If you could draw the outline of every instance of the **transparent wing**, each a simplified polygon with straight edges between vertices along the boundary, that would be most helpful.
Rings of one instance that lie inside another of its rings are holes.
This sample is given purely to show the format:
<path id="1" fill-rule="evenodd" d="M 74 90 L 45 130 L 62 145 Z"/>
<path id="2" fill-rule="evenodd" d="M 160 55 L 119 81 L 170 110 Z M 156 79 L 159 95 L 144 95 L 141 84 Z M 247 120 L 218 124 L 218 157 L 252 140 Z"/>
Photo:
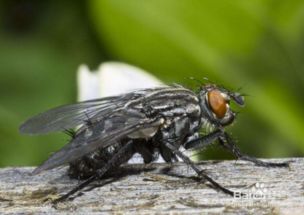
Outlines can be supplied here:
<path id="1" fill-rule="evenodd" d="M 70 142 L 59 151 L 54 154 L 45 162 L 32 173 L 36 174 L 44 170 L 53 168 L 73 161 L 84 156 L 97 149 L 101 149 L 109 146 L 124 138 L 145 138 L 155 134 L 164 121 L 162 114 L 147 114 L 144 110 L 144 104 L 148 103 L 155 108 L 159 107 L 163 108 L 165 102 L 165 107 L 169 107 L 177 103 L 181 105 L 181 101 L 187 102 L 197 99 L 194 94 L 190 91 L 180 87 L 164 87 L 166 88 L 145 89 L 115 97 L 109 97 L 102 99 L 94 100 L 56 108 L 41 114 L 30 119 L 21 126 L 20 130 L 25 133 L 43 133 L 65 129 L 81 125 L 77 130 L 75 135 Z M 90 124 L 84 122 L 90 119 Z M 171 102 L 176 99 L 176 103 Z"/>
<path id="2" fill-rule="evenodd" d="M 74 104 L 61 106 L 47 111 L 37 115 L 29 119 L 22 124 L 19 129 L 21 133 L 32 134 L 41 134 L 58 131 L 62 131 L 67 129 L 74 128 L 87 122 L 93 120 L 99 120 L 106 115 L 111 112 L 121 107 L 128 101 L 139 97 L 143 94 L 137 93 L 129 93 L 120 96 L 108 97 L 76 103 Z"/>
<path id="3" fill-rule="evenodd" d="M 74 138 L 65 146 L 59 151 L 55 153 L 46 161 L 40 166 L 34 170 L 33 174 L 37 174 L 45 170 L 54 168 L 73 161 L 97 149 L 104 148 L 109 146 L 119 140 L 126 137 L 130 134 L 139 130 L 147 128 L 153 128 L 157 129 L 162 122 L 162 120 L 158 119 L 151 119 L 145 118 L 142 114 L 142 117 L 131 118 L 127 115 L 123 114 L 121 114 L 114 116 L 112 115 L 108 118 L 103 121 L 98 122 L 90 128 L 85 129 L 79 134 Z"/>

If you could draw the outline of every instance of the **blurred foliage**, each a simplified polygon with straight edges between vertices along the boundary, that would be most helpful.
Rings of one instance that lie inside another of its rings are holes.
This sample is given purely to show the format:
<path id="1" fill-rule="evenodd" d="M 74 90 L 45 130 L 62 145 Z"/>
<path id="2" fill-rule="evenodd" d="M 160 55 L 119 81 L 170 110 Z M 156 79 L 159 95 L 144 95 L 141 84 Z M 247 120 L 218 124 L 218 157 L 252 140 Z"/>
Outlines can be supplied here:
<path id="1" fill-rule="evenodd" d="M 267 0 L 247 1 L 209 0 L 205 1 L 195 0 L 157 0 L 151 1 L 129 0 L 95 0 L 74 2 L 26 0 L 8 0 L 0 2 L 0 94 L 1 98 L 0 109 L 0 165 L 36 165 L 47 157 L 49 153 L 64 145 L 67 137 L 61 134 L 54 134 L 37 137 L 26 137 L 18 134 L 18 127 L 21 122 L 31 115 L 61 104 L 74 102 L 76 98 L 75 72 L 79 64 L 86 63 L 93 69 L 104 60 L 120 60 L 146 69 L 167 83 L 175 82 L 191 87 L 197 87 L 197 83 L 190 81 L 189 76 L 200 80 L 207 76 L 211 81 L 222 84 L 232 89 L 242 87 L 241 92 L 247 94 L 246 107 L 242 109 L 235 124 L 229 129 L 244 152 L 261 157 L 303 156 L 304 150 L 304 126 L 302 109 L 304 104 L 303 86 L 304 78 L 304 40 L 304 2 L 297 0 L 285 1 Z M 210 158 L 224 158 L 228 155 L 216 147 L 205 153 Z"/>
<path id="2" fill-rule="evenodd" d="M 75 73 L 80 63 L 86 63 L 96 67 L 103 58 L 102 52 L 97 46 L 98 42 L 92 33 L 85 6 L 83 2 L 77 1 L 72 4 L 60 1 L 7 0 L 0 3 L 1 30 L 0 37 L 0 95 L 1 99 L 0 108 L 0 135 L 1 139 L 0 150 L 0 166 L 13 165 L 36 165 L 46 158 L 50 153 L 63 146 L 68 139 L 64 134 L 52 134 L 45 136 L 21 136 L 17 130 L 20 123 L 30 116 L 55 106 L 67 103 L 75 102 L 76 94 L 76 82 Z"/>

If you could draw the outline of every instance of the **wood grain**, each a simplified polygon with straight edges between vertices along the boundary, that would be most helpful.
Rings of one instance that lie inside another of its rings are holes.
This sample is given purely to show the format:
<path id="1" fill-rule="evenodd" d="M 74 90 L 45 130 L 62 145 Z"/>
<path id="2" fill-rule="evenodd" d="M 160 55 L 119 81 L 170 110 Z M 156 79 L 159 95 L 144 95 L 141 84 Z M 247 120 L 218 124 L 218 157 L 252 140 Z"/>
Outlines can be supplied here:
<path id="1" fill-rule="evenodd" d="M 69 213 L 88 214 L 92 213 L 129 214 L 133 213 L 158 214 L 196 214 L 207 213 L 216 214 L 220 213 L 231 214 L 304 214 L 304 158 L 291 158 L 289 159 L 276 159 L 271 161 L 280 162 L 293 160 L 289 168 L 263 168 L 244 161 L 206 161 L 200 163 L 200 167 L 206 169 L 212 178 L 229 189 L 247 194 L 244 198 L 232 197 L 215 190 L 207 183 L 198 180 L 194 172 L 183 163 L 177 163 L 172 165 L 164 164 L 140 165 L 127 165 L 122 168 L 112 177 L 96 182 L 86 190 L 79 194 L 75 199 L 60 203 L 56 207 L 49 202 L 76 186 L 79 182 L 68 177 L 66 173 L 66 168 L 52 170 L 44 172 L 39 175 L 31 176 L 32 167 L 10 168 L 0 169 L 0 214 L 23 213 L 27 214 L 36 213 Z"/>

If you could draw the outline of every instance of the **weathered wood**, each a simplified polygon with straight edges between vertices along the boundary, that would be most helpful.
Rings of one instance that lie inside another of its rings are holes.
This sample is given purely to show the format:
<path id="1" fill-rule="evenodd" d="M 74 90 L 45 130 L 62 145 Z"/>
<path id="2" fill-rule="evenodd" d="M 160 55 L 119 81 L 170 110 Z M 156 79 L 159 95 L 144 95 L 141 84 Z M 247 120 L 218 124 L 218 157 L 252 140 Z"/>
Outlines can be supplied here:
<path id="1" fill-rule="evenodd" d="M 248 162 L 240 161 L 225 161 L 221 162 L 211 161 L 202 162 L 199 166 L 208 170 L 210 176 L 229 189 L 242 192 L 248 195 L 242 199 L 232 197 L 212 189 L 208 183 L 197 182 L 194 172 L 184 164 L 179 163 L 172 165 L 162 164 L 125 166 L 121 171 L 130 173 L 128 175 L 111 182 L 111 178 L 94 183 L 95 186 L 73 200 L 60 203 L 55 207 L 50 204 L 51 200 L 68 191 L 77 185 L 78 181 L 69 179 L 65 169 L 47 171 L 39 175 L 33 176 L 29 173 L 34 169 L 30 167 L 14 168 L 5 168 L 0 170 L 0 214 L 10 213 L 91 213 L 95 212 L 114 213 L 159 213 L 163 214 L 176 213 L 180 214 L 193 213 L 261 214 L 304 214 L 304 158 L 299 158 L 272 160 L 278 162 L 293 160 L 289 168 L 269 168 L 257 167 Z M 179 175 L 170 177 L 168 174 Z M 103 183 L 105 185 L 95 187 Z"/>

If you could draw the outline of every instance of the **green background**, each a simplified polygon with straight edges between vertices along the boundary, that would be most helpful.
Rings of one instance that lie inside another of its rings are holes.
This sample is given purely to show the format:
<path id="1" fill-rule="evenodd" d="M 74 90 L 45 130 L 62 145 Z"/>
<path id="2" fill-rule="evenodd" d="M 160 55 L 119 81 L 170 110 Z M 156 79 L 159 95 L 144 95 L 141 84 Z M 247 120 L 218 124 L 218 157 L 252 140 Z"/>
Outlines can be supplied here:
<path id="1" fill-rule="evenodd" d="M 64 145 L 69 138 L 64 134 L 51 134 L 43 136 L 23 136 L 18 133 L 18 127 L 26 118 L 55 106 L 76 101 L 76 69 L 82 63 L 88 64 L 91 69 L 95 69 L 102 62 L 110 60 L 121 61 L 138 66 L 150 72 L 166 83 L 178 83 L 194 88 L 198 85 L 188 77 L 192 77 L 201 80 L 205 77 L 212 81 L 234 89 L 242 88 L 241 92 L 247 94 L 245 107 L 234 124 L 229 129 L 243 151 L 249 154 L 260 157 L 279 157 L 300 156 L 304 155 L 304 115 L 303 111 L 304 53 L 304 2 L 295 0 L 284 1 L 276 0 L 258 0 L 254 1 L 234 0 L 155 0 L 151 1 L 131 0 L 103 0 L 75 1 L 1 0 L 0 5 L 0 161 L 0 166 L 37 165 L 47 158 L 50 154 Z M 203 154 L 204 159 L 222 159 L 231 157 L 221 149 L 212 147 Z"/>

